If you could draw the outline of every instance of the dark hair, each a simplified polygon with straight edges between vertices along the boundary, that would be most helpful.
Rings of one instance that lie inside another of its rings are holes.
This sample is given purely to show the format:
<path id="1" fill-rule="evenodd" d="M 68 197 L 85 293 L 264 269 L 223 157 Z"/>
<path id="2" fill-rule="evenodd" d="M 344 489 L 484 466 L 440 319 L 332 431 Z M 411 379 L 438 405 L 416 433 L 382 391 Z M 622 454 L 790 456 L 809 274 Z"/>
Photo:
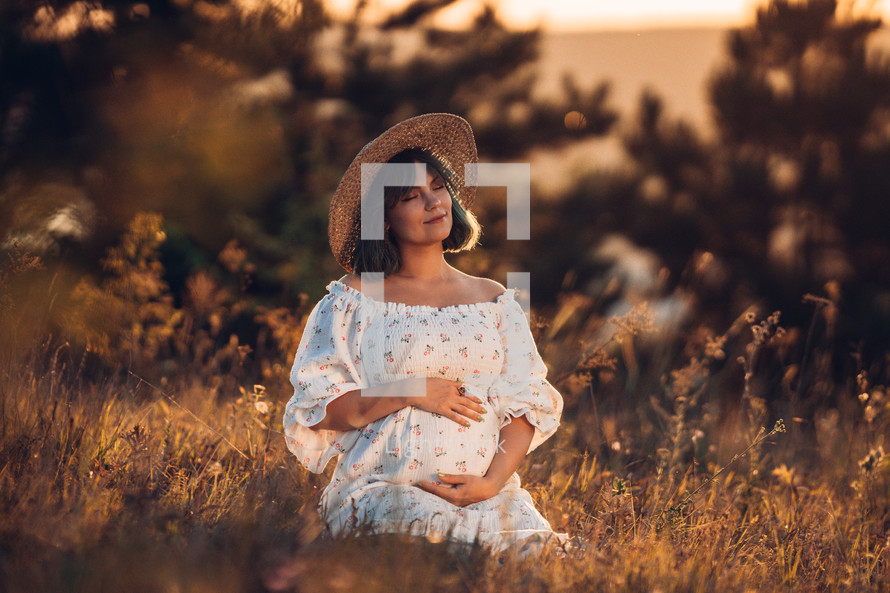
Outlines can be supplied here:
<path id="1" fill-rule="evenodd" d="M 455 252 L 472 249 L 478 242 L 481 232 L 481 228 L 475 216 L 461 205 L 457 197 L 459 191 L 457 175 L 448 165 L 426 150 L 416 149 L 408 149 L 399 153 L 387 162 L 392 163 L 412 163 L 416 160 L 429 166 L 441 177 L 451 197 L 452 207 L 452 227 L 448 237 L 442 241 L 443 250 L 447 252 Z M 353 273 L 358 274 L 365 272 L 383 272 L 385 277 L 400 270 L 401 262 L 398 246 L 387 231 L 383 240 L 358 240 L 353 252 L 352 263 Z M 406 179 L 404 185 L 383 187 L 385 213 L 395 205 L 397 201 L 413 189 L 410 179 Z"/>

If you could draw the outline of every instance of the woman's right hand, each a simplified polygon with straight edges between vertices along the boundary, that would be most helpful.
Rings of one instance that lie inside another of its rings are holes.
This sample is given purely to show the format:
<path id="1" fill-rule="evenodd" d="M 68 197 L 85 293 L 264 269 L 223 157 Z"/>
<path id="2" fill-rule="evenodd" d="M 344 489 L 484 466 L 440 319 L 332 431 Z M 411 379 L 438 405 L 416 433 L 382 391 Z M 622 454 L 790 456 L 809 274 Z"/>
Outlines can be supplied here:
<path id="1" fill-rule="evenodd" d="M 467 394 L 464 385 L 460 382 L 434 377 L 427 377 L 425 381 L 425 395 L 407 397 L 407 403 L 414 407 L 449 418 L 464 426 L 470 426 L 470 421 L 482 421 L 481 414 L 488 412 L 482 405 L 482 400 L 475 396 Z"/>
<path id="2" fill-rule="evenodd" d="M 487 413 L 478 397 L 465 394 L 465 389 L 461 383 L 440 378 L 413 377 L 358 390 L 353 390 L 336 398 L 327 405 L 326 414 L 322 420 L 309 428 L 313 430 L 337 430 L 344 431 L 362 428 L 372 422 L 409 405 L 449 418 L 464 426 L 470 426 L 468 420 L 481 421 L 481 414 Z"/>

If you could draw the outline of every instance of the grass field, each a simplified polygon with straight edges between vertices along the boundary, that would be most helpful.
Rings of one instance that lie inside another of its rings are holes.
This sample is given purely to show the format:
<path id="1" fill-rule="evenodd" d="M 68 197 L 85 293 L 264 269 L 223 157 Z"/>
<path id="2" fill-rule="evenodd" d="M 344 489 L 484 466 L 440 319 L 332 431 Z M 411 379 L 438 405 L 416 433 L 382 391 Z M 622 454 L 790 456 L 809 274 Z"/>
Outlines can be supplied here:
<path id="1" fill-rule="evenodd" d="M 291 393 L 286 376 L 305 310 L 260 310 L 255 317 L 260 338 L 249 347 L 219 329 L 244 308 L 238 296 L 227 296 L 207 279 L 192 283 L 192 296 L 179 306 L 167 298 L 153 250 L 163 238 L 150 219 L 135 227 L 106 262 L 111 280 L 99 285 L 82 284 L 63 304 L 48 279 L 55 277 L 19 252 L 4 270 L 2 366 L 0 370 L 0 570 L 4 591 L 146 591 L 235 592 L 274 589 L 308 591 L 890 591 L 890 462 L 883 449 L 890 424 L 890 394 L 879 364 L 838 380 L 817 336 L 832 323 L 832 298 L 814 297 L 814 330 L 782 327 L 781 316 L 748 311 L 728 328 L 687 327 L 655 333 L 645 306 L 619 319 L 603 319 L 585 297 L 568 294 L 558 307 L 534 316 L 538 345 L 567 404 L 560 432 L 523 461 L 519 476 L 554 529 L 585 538 L 588 548 L 564 558 L 551 551 L 534 558 L 490 557 L 474 549 L 455 550 L 445 543 L 385 537 L 332 541 L 325 537 L 314 507 L 334 465 L 323 476 L 307 473 L 285 448 L 280 418 Z M 53 338 L 31 329 L 53 314 L 62 319 Z"/>

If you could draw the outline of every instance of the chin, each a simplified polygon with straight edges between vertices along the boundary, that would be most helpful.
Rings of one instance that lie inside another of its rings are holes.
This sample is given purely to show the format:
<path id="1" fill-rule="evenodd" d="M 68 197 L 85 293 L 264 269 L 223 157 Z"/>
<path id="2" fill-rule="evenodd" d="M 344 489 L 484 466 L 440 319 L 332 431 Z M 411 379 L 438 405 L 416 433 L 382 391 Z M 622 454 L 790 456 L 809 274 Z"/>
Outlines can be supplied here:
<path id="1" fill-rule="evenodd" d="M 447 239 L 451 232 L 451 226 L 450 224 L 440 229 L 435 229 L 436 232 L 430 232 L 428 236 L 430 241 L 433 242 L 443 241 Z M 429 230 L 432 231 L 432 229 Z"/>
<path id="2" fill-rule="evenodd" d="M 443 242 L 451 233 L 453 227 L 452 222 L 449 218 L 443 226 L 442 233 L 443 234 L 442 238 Z"/>

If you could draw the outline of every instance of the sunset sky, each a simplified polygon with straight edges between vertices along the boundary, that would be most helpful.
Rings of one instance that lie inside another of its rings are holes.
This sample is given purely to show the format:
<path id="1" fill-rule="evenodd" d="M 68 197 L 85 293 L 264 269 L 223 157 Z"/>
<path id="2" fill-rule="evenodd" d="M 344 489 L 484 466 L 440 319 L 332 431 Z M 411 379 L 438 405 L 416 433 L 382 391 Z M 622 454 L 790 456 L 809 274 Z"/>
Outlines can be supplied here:
<path id="1" fill-rule="evenodd" d="M 610 27 L 626 25 L 649 24 L 731 23 L 743 21 L 752 11 L 752 0 L 610 0 L 568 1 L 562 2 L 551 0 L 505 0 L 497 3 L 501 12 L 510 22 L 530 26 L 543 21 L 551 27 L 560 29 Z"/>
<path id="2" fill-rule="evenodd" d="M 762 0 L 520 0 L 501 0 L 494 2 L 503 18 L 513 26 L 532 26 L 540 24 L 552 30 L 618 29 L 645 26 L 735 25 L 752 20 L 756 6 L 763 4 Z M 481 3 L 465 0 L 443 13 L 442 24 L 457 25 L 464 21 L 467 17 L 477 13 Z M 407 4 L 407 0 L 369 0 L 369 11 L 372 15 L 382 8 L 394 8 Z M 859 10 L 867 9 L 872 6 L 886 16 L 886 0 L 859 0 L 854 3 Z M 356 0 L 328 0 L 328 5 L 334 13 L 350 11 Z"/>

